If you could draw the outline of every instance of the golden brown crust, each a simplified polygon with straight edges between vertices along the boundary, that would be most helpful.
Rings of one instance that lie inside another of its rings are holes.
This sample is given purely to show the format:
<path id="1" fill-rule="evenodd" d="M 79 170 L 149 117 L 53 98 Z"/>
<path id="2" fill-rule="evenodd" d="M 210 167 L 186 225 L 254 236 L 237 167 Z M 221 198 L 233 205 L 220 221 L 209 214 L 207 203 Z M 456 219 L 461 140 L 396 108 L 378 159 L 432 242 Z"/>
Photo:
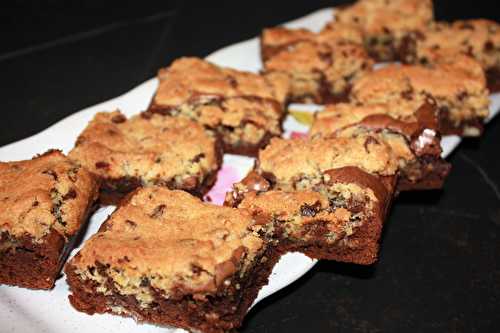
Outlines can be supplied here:
<path id="1" fill-rule="evenodd" d="M 78 138 L 75 148 L 69 153 L 69 157 L 79 162 L 89 170 L 108 183 L 132 180 L 139 185 L 148 185 L 157 184 L 174 188 L 194 191 L 204 183 L 205 179 L 218 170 L 221 164 L 216 138 L 207 133 L 201 125 L 186 119 L 178 119 L 151 114 L 147 117 L 141 116 L 135 116 L 128 119 L 118 111 L 106 113 L 98 113 Z"/>
<path id="2" fill-rule="evenodd" d="M 457 54 L 464 54 L 473 58 L 481 64 L 482 68 L 486 71 L 496 70 L 500 69 L 500 25 L 496 22 L 483 19 L 475 19 L 473 20 L 460 20 L 452 23 L 438 22 L 423 30 L 421 35 L 414 39 L 414 45 L 410 45 L 403 60 L 407 62 L 425 64 L 434 63 L 444 57 L 453 57 Z"/>
<path id="3" fill-rule="evenodd" d="M 217 66 L 204 60 L 197 58 L 184 58 L 176 59 L 168 68 L 160 69 L 158 73 L 158 77 L 160 81 L 158 89 L 152 103 L 160 106 L 173 107 L 191 102 L 195 99 L 203 98 L 203 96 L 222 96 L 226 98 L 233 97 L 258 97 L 266 99 L 277 99 L 274 87 L 263 76 L 249 72 L 241 71 Z"/>
<path id="4" fill-rule="evenodd" d="M 351 101 L 363 104 L 385 103 L 396 100 L 400 100 L 402 95 L 405 95 L 410 103 L 414 100 L 420 101 L 431 95 L 436 101 L 438 108 L 449 113 L 448 121 L 455 126 L 460 126 L 472 121 L 480 120 L 486 118 L 489 113 L 489 94 L 486 84 L 483 70 L 477 62 L 466 56 L 457 56 L 453 59 L 444 59 L 430 67 L 411 65 L 391 65 L 375 71 L 364 76 L 357 81 L 351 91 Z"/>
<path id="5" fill-rule="evenodd" d="M 85 169 L 69 159 L 59 151 L 53 150 L 29 160 L 14 162 L 0 162 L 0 233 L 6 232 L 15 237 L 29 236 L 36 242 L 40 241 L 54 230 L 67 241 L 77 232 L 84 223 L 91 206 L 97 195 L 98 185 L 94 177 Z"/>
<path id="6" fill-rule="evenodd" d="M 205 203 L 183 191 L 172 191 L 159 187 L 151 187 L 137 190 L 109 217 L 99 232 L 86 242 L 83 248 L 69 263 L 83 279 L 90 279 L 100 283 L 99 273 L 91 268 L 98 264 L 109 268 L 107 272 L 122 293 L 131 294 L 147 305 L 151 299 L 146 295 L 141 295 L 141 280 L 146 277 L 153 288 L 160 290 L 168 297 L 178 290 L 200 295 L 215 293 L 228 277 L 237 271 L 244 274 L 251 265 L 254 258 L 265 249 L 265 244 L 257 234 L 258 228 L 249 212 Z"/>
<path id="7" fill-rule="evenodd" d="M 398 190 L 430 189 L 441 188 L 450 168 L 449 164 L 441 158 L 440 134 L 438 128 L 438 112 L 434 101 L 430 98 L 417 108 L 412 108 L 409 104 L 405 103 L 406 99 L 393 100 L 388 104 L 359 105 L 353 104 L 340 104 L 327 106 L 325 110 L 315 114 L 315 119 L 310 131 L 310 137 L 364 137 L 368 139 L 386 143 L 390 148 L 392 157 L 398 161 L 400 177 L 398 185 Z"/>
<path id="8" fill-rule="evenodd" d="M 386 176 L 394 176 L 398 169 L 397 160 L 393 155 L 391 148 L 386 143 L 371 139 L 367 136 L 352 138 L 336 138 L 288 139 L 273 139 L 265 149 L 260 151 L 257 169 L 258 173 L 272 175 L 275 188 L 287 190 L 293 189 L 314 188 L 315 184 L 323 182 L 329 177 L 324 173 L 328 170 L 349 166 L 357 167 L 368 173 Z"/>
<path id="9" fill-rule="evenodd" d="M 355 26 L 351 24 L 346 24 L 334 22 L 330 22 L 327 26 L 318 33 L 314 33 L 306 29 L 289 29 L 282 27 L 277 27 L 264 29 L 261 36 L 261 53 L 264 61 L 294 44 L 303 41 L 307 41 L 330 45 L 332 47 L 344 42 L 359 44 L 363 44 L 363 37 L 360 30 Z"/>
<path id="10" fill-rule="evenodd" d="M 363 32 L 365 37 L 365 43 L 371 55 L 382 61 L 397 60 L 400 47 L 404 39 L 410 34 L 423 29 L 433 21 L 433 6 L 431 0 L 358 0 L 352 5 L 341 8 L 335 10 L 335 18 L 338 22 L 354 24 L 358 26 Z"/>
<path id="11" fill-rule="evenodd" d="M 326 170 L 322 181 L 297 189 L 280 190 L 276 183 L 267 179 L 274 178 L 269 174 L 259 174 L 257 169 L 252 171 L 241 182 L 234 185 L 233 190 L 227 194 L 225 205 L 247 209 L 263 220 L 259 223 L 266 225 L 265 230 L 275 238 L 277 248 L 284 252 L 297 251 L 307 254 L 312 258 L 334 260 L 360 264 L 372 264 L 378 257 L 378 244 L 384 219 L 392 199 L 395 176 L 381 177 L 369 174 L 355 166 L 346 166 L 341 168 Z"/>
<path id="12" fill-rule="evenodd" d="M 225 151 L 250 155 L 265 145 L 271 136 L 279 136 L 282 132 L 281 123 L 284 116 L 284 105 L 288 96 L 289 81 L 287 77 L 278 74 L 268 75 L 262 75 L 220 67 L 198 58 L 180 58 L 172 63 L 170 67 L 159 70 L 158 77 L 160 81 L 158 89 L 151 103 L 148 113 L 158 113 L 165 115 L 191 119 L 212 130 L 221 137 Z"/>
<path id="13" fill-rule="evenodd" d="M 265 31 L 261 41 L 265 69 L 267 73 L 277 72 L 287 74 L 290 81 L 290 100 L 299 102 L 310 101 L 321 103 L 343 99 L 356 79 L 366 72 L 370 71 L 374 62 L 369 58 L 362 45 L 347 39 L 339 39 L 334 28 L 328 28 L 317 34 L 300 30 L 297 37 L 294 31 L 283 28 L 276 28 Z M 288 39 L 291 40 L 285 44 L 278 45 L 278 43 Z M 280 35 L 286 35 L 287 37 L 273 37 L 273 34 Z"/>

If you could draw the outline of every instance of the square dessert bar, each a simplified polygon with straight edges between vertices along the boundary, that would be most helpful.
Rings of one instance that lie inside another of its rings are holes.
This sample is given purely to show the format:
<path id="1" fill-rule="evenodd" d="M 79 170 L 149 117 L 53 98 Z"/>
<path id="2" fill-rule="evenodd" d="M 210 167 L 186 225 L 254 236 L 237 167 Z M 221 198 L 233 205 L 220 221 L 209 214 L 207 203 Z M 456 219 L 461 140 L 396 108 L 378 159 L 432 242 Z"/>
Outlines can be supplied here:
<path id="1" fill-rule="evenodd" d="M 489 91 L 500 91 L 500 24 L 493 21 L 482 19 L 476 19 L 474 20 L 466 20 L 456 21 L 452 23 L 442 22 L 435 23 L 423 30 L 421 34 L 410 40 L 406 49 L 402 57 L 402 60 L 409 63 L 419 63 L 424 65 L 435 62 L 437 58 L 449 56 L 454 58 L 454 55 L 462 53 L 472 57 L 479 62 L 486 73 Z"/>
<path id="2" fill-rule="evenodd" d="M 290 83 L 289 102 L 306 102 L 323 103 L 344 101 L 347 97 L 353 82 L 365 73 L 372 70 L 373 63 L 360 42 L 361 36 L 358 30 L 349 25 L 331 24 L 317 34 L 302 29 L 292 30 L 281 28 L 264 29 L 261 39 L 261 48 L 264 66 L 264 73 L 286 75 Z"/>
<path id="3" fill-rule="evenodd" d="M 159 86 L 148 109 L 147 113 L 156 113 L 168 116 L 185 118 L 193 120 L 216 133 L 221 138 L 224 152 L 238 154 L 254 156 L 260 148 L 265 146 L 271 137 L 282 135 L 282 121 L 285 115 L 284 106 L 288 93 L 288 81 L 286 77 L 275 74 L 267 76 L 220 67 L 198 58 L 180 58 L 172 63 L 170 67 L 160 70 L 158 74 Z"/>
<path id="4" fill-rule="evenodd" d="M 296 29 L 290 29 L 283 27 L 276 27 L 264 29 L 260 38 L 261 48 L 261 56 L 264 61 L 269 59 L 278 53 L 291 47 L 296 43 L 303 41 L 308 41 L 331 45 L 332 47 L 343 42 L 349 42 L 359 44 L 363 44 L 363 36 L 359 28 L 352 24 L 345 24 L 334 22 L 329 22 L 319 33 L 315 33 L 307 29 L 302 28 Z"/>
<path id="5" fill-rule="evenodd" d="M 389 146 L 369 138 L 319 138 L 309 139 L 273 139 L 265 149 L 261 151 L 255 167 L 245 179 L 233 186 L 233 191 L 227 194 L 225 205 L 249 209 L 258 216 L 269 216 L 273 224 L 266 229 L 273 229 L 280 251 L 300 251 L 314 258 L 334 260 L 366 265 L 374 263 L 377 259 L 382 226 L 392 200 L 397 176 L 397 160 L 392 157 Z"/>
<path id="6" fill-rule="evenodd" d="M 441 156 L 442 149 L 440 143 L 441 139 L 438 128 L 438 117 L 436 103 L 430 96 L 421 101 L 401 99 L 384 104 L 360 105 L 343 103 L 326 106 L 325 110 L 315 114 L 315 118 L 309 133 L 312 137 L 322 136 L 343 137 L 364 137 L 369 136 L 378 141 L 382 141 L 390 145 L 399 163 L 398 190 L 435 189 L 442 188 L 445 179 L 451 167 Z"/>
<path id="7" fill-rule="evenodd" d="M 366 105 L 370 104 L 383 103 L 393 100 L 401 100 L 401 97 L 410 100 L 415 99 L 419 100 L 429 95 L 435 99 L 438 109 L 440 131 L 443 135 L 454 134 L 464 136 L 478 136 L 482 134 L 484 120 L 489 115 L 489 95 L 483 71 L 479 63 L 467 56 L 458 55 L 452 59 L 448 58 L 430 66 L 408 65 L 391 65 L 367 74 L 361 78 L 354 84 L 350 97 L 351 101 Z"/>
<path id="8" fill-rule="evenodd" d="M 116 203 L 125 195 L 140 186 L 160 185 L 173 189 L 182 189 L 199 196 L 204 195 L 214 183 L 222 160 L 222 153 L 217 138 L 197 123 L 188 119 L 167 117 L 150 113 L 134 116 L 128 119 L 119 111 L 98 113 L 81 134 L 69 156 L 84 166 L 101 180 L 101 200 L 105 203 Z"/>
<path id="9" fill-rule="evenodd" d="M 118 208 L 104 223 L 100 230 L 88 240 L 78 254 L 69 261 L 65 268 L 71 294 L 69 298 L 73 306 L 78 310 L 89 314 L 108 313 L 132 317 L 139 321 L 162 325 L 171 325 L 195 331 L 210 332 L 225 332 L 238 327 L 261 287 L 266 283 L 271 270 L 278 257 L 261 235 L 263 228 L 249 211 L 204 203 L 184 191 L 172 191 L 162 187 L 140 188 L 123 200 Z"/>
<path id="10" fill-rule="evenodd" d="M 73 246 L 79 230 L 83 229 L 98 193 L 98 184 L 91 174 L 79 165 L 71 161 L 59 151 L 54 150 L 35 157 L 31 160 L 12 162 L 0 162 L 0 284 L 5 284 L 34 289 L 51 289 L 60 272 L 62 265 Z"/>
<path id="11" fill-rule="evenodd" d="M 357 25 L 362 31 L 364 35 L 364 42 L 369 54 L 378 61 L 392 61 L 399 60 L 401 53 L 401 49 L 405 48 L 408 39 L 411 39 L 432 22 L 434 17 L 432 0 L 358 0 L 354 4 L 335 9 L 334 15 L 337 22 L 348 23 Z"/>

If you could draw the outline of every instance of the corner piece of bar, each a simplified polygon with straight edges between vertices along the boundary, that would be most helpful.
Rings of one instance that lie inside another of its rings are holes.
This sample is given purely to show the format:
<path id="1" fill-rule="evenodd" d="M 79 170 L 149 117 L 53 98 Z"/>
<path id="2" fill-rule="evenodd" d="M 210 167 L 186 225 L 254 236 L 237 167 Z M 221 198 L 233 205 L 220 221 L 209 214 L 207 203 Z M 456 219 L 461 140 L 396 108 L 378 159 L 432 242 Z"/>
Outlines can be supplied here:
<path id="1" fill-rule="evenodd" d="M 0 284 L 5 284 L 34 289 L 52 289 L 63 264 L 74 245 L 80 231 L 84 229 L 89 215 L 93 209 L 98 190 L 98 184 L 94 177 L 81 166 L 70 160 L 59 151 L 53 150 L 28 160 L 12 162 L 0 162 Z"/>
<path id="2" fill-rule="evenodd" d="M 259 290 L 267 281 L 272 268 L 278 259 L 276 252 L 261 235 L 263 228 L 247 210 L 216 206 L 205 202 L 182 191 L 172 191 L 162 187 L 149 187 L 136 190 L 123 200 L 118 208 L 104 223 L 99 231 L 88 240 L 78 254 L 69 261 L 65 269 L 71 293 L 69 299 L 76 309 L 89 314 L 106 313 L 132 317 L 138 321 L 162 325 L 170 325 L 186 329 L 211 333 L 229 331 L 239 327 L 247 311 L 255 299 Z"/>
<path id="3" fill-rule="evenodd" d="M 344 137 L 370 137 L 374 140 L 382 141 L 390 146 L 399 163 L 398 191 L 424 189 L 438 189 L 442 187 L 451 167 L 441 156 L 442 149 L 440 144 L 441 138 L 438 127 L 438 117 L 436 103 L 430 96 L 421 100 L 401 98 L 384 104 L 361 105 L 355 104 L 340 104 L 327 106 L 324 111 L 316 113 L 309 135 L 313 137 L 321 136 Z"/>

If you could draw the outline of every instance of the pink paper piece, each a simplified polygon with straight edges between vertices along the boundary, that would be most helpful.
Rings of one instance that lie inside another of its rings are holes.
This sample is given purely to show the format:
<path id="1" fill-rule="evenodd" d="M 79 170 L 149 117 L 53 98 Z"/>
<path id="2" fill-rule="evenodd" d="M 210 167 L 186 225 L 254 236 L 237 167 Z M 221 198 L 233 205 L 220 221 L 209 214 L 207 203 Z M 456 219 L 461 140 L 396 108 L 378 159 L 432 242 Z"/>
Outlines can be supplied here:
<path id="1" fill-rule="evenodd" d="M 241 178 L 238 172 L 234 167 L 228 166 L 223 166 L 219 171 L 217 176 L 217 180 L 215 184 L 205 197 L 205 201 L 209 201 L 217 205 L 222 205 L 224 201 L 226 192 L 230 191 L 233 184 L 241 180 Z"/>
<path id="2" fill-rule="evenodd" d="M 292 131 L 290 137 L 290 138 L 295 139 L 299 138 L 303 138 L 307 137 L 307 133 L 295 131 Z"/>

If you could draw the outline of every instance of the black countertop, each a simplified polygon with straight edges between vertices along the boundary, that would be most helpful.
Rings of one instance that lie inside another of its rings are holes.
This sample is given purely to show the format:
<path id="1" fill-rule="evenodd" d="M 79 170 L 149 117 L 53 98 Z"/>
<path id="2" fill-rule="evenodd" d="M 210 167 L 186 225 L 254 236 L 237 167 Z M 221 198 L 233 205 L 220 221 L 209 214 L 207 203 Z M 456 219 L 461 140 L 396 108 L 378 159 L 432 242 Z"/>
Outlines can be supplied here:
<path id="1" fill-rule="evenodd" d="M 496 332 L 500 330 L 500 123 L 498 118 L 487 125 L 483 138 L 465 140 L 449 159 L 454 166 L 443 191 L 403 194 L 397 200 L 385 228 L 380 262 L 372 268 L 323 261 L 297 282 L 259 303 L 247 317 L 242 332 L 469 332 L 473 331 Z M 34 2 L 13 0 L 1 8 L 0 51 L 0 96 L 2 100 L 0 146 L 34 134 L 72 113 L 89 106 L 117 96 L 155 75 L 156 70 L 182 55 L 204 56 L 222 47 L 257 35 L 263 27 L 272 26 L 345 1 L 259 2 L 227 1 L 223 2 L 165 1 L 52 1 Z M 453 1 L 436 1 L 436 18 L 446 20 L 481 17 L 499 20 L 499 8 L 495 1 L 479 1 L 460 3 Z"/>

